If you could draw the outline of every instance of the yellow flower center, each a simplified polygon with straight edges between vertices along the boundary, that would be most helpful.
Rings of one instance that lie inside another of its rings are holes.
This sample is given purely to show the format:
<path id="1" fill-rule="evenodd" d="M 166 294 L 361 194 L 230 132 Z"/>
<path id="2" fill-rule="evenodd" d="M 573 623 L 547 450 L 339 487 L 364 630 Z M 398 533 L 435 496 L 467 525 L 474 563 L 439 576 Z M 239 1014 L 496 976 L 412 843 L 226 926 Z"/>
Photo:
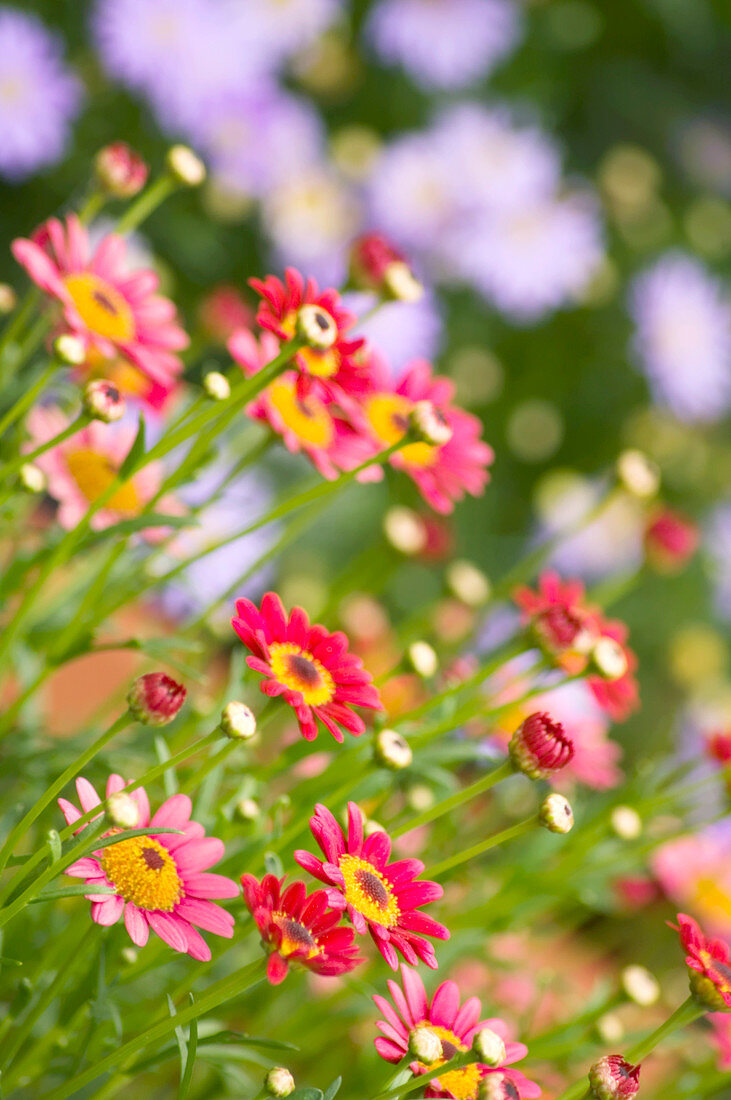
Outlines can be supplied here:
<path id="1" fill-rule="evenodd" d="M 86 500 L 93 503 L 107 490 L 117 476 L 117 469 L 107 456 L 87 447 L 67 452 L 65 459 L 68 470 Z M 120 487 L 109 499 L 106 504 L 107 509 L 128 515 L 134 515 L 138 513 L 141 503 L 131 480 Z"/>
<path id="2" fill-rule="evenodd" d="M 304 443 L 319 448 L 326 448 L 331 444 L 334 434 L 333 422 L 324 404 L 312 395 L 302 398 L 297 395 L 296 384 L 293 380 L 281 379 L 269 386 L 269 395 L 272 405 L 276 408 L 287 427 Z"/>
<path id="3" fill-rule="evenodd" d="M 64 281 L 65 286 L 73 301 L 79 316 L 90 331 L 104 338 L 117 342 L 125 342 L 135 337 L 136 330 L 133 313 L 126 299 L 110 284 L 96 275 L 88 273 L 68 275 Z"/>
<path id="4" fill-rule="evenodd" d="M 298 355 L 305 362 L 306 370 L 313 376 L 323 378 L 329 378 L 336 374 L 340 366 L 340 355 L 335 347 L 319 348 L 305 346 L 299 350 Z M 292 311 L 281 322 L 281 327 L 289 340 L 295 336 L 297 329 L 297 312 Z M 323 316 L 329 316 L 323 311 Z"/>
<path id="5" fill-rule="evenodd" d="M 708 878 L 702 878 L 696 883 L 695 892 L 695 899 L 698 907 L 712 918 L 716 918 L 716 923 L 720 923 L 722 918 L 726 923 L 731 917 L 731 898 L 728 893 L 721 888 L 715 880 Z"/>
<path id="6" fill-rule="evenodd" d="M 433 1086 L 449 1092 L 458 1100 L 476 1100 L 481 1076 L 476 1063 L 465 1067 L 447 1072 L 432 1081 Z M 420 1067 L 426 1072 L 437 1068 L 454 1057 L 456 1053 L 464 1052 L 467 1048 L 455 1034 L 446 1028 L 423 1021 L 415 1026 L 425 1028 L 440 1037 L 444 1057 L 438 1061 L 427 1065 L 419 1062 Z"/>
<path id="7" fill-rule="evenodd" d="M 139 836 L 122 841 L 105 849 L 101 860 L 103 869 L 107 877 L 121 896 L 141 909 L 171 911 L 183 895 L 183 886 L 175 863 L 166 848 L 155 839 L 145 836 Z"/>
<path id="8" fill-rule="evenodd" d="M 346 901 L 365 918 L 378 923 L 388 928 L 395 926 L 399 917 L 399 908 L 391 886 L 382 874 L 367 861 L 353 855 L 347 854 L 339 858 L 339 867 L 344 877 Z"/>
<path id="9" fill-rule="evenodd" d="M 414 404 L 402 395 L 397 394 L 379 393 L 369 398 L 366 403 L 366 415 L 373 432 L 386 446 L 390 446 L 402 439 L 409 427 L 409 416 Z M 437 448 L 422 442 L 406 445 L 398 452 L 406 462 L 412 465 L 424 467 L 432 464 L 436 457 Z"/>
<path id="10" fill-rule="evenodd" d="M 109 358 L 102 355 L 96 347 L 90 347 L 87 352 L 86 360 L 81 369 L 86 377 L 104 379 L 114 383 L 124 394 L 143 395 L 149 388 L 150 384 L 149 380 L 140 370 L 127 360 L 120 356 Z"/>
<path id="11" fill-rule="evenodd" d="M 270 662 L 275 678 L 288 687 L 301 693 L 306 704 L 313 706 L 320 706 L 329 702 L 335 694 L 335 687 L 332 677 L 326 668 L 308 652 L 294 643 L 278 643 L 270 646 Z"/>
<path id="12" fill-rule="evenodd" d="M 282 939 L 279 951 L 285 957 L 297 952 L 301 954 L 305 950 L 307 959 L 315 957 L 322 953 L 322 949 L 318 945 L 315 939 L 306 927 L 283 912 L 274 912 L 273 919 L 282 932 Z"/>

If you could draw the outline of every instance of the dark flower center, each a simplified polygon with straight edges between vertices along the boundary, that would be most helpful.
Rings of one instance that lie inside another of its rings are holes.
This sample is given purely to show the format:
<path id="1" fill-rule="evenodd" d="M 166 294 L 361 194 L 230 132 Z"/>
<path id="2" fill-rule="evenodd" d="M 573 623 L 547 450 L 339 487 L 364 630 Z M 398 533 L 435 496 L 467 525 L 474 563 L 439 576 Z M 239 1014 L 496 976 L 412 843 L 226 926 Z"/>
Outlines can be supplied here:
<path id="1" fill-rule="evenodd" d="M 105 311 L 113 316 L 117 316 L 117 310 L 113 302 L 101 291 L 95 288 L 92 292 L 92 296 L 96 303 L 102 307 Z"/>
<path id="2" fill-rule="evenodd" d="M 292 674 L 300 681 L 308 686 L 314 687 L 320 682 L 320 675 L 314 664 L 306 658 L 300 655 L 290 655 L 289 661 Z"/>
<path id="3" fill-rule="evenodd" d="M 160 870 L 165 866 L 165 862 L 161 854 L 153 848 L 145 847 L 142 852 L 143 859 L 148 868 L 152 870 Z"/>
<path id="4" fill-rule="evenodd" d="M 389 901 L 389 894 L 387 888 L 379 877 L 375 873 L 362 869 L 356 872 L 357 881 L 363 891 L 372 903 L 381 909 L 387 908 Z"/>
<path id="5" fill-rule="evenodd" d="M 287 918 L 281 918 L 278 922 L 284 937 L 290 944 L 295 944 L 309 951 L 316 947 L 316 942 L 314 938 L 307 929 L 300 922 Z"/>

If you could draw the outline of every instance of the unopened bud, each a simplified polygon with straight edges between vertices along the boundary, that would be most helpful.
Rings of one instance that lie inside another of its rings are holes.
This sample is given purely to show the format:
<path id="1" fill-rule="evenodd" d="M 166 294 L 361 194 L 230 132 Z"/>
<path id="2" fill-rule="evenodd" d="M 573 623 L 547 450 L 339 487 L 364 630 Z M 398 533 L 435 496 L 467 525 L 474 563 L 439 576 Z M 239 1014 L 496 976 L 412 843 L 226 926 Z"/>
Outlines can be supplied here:
<path id="1" fill-rule="evenodd" d="M 646 455 L 642 451 L 635 449 L 628 449 L 621 453 L 617 461 L 617 474 L 621 483 L 628 492 L 641 499 L 648 499 L 656 495 L 660 486 L 660 471 L 656 464 Z"/>
<path id="2" fill-rule="evenodd" d="M 332 347 L 337 338 L 338 332 L 335 320 L 327 310 L 316 304 L 304 304 L 297 313 L 296 327 L 297 333 L 309 347 L 321 350 L 326 350 Z"/>
<path id="3" fill-rule="evenodd" d="M 225 376 L 221 373 L 217 371 L 210 371 L 203 377 L 203 387 L 206 393 L 212 400 L 219 401 L 227 400 L 230 396 L 231 392 L 230 384 Z"/>
<path id="4" fill-rule="evenodd" d="M 60 363 L 70 366 L 79 366 L 85 361 L 86 355 L 86 350 L 84 341 L 77 337 L 70 334 L 62 334 L 53 341 L 53 349 L 55 357 Z"/>
<path id="5" fill-rule="evenodd" d="M 409 1033 L 408 1042 L 409 1053 L 424 1065 L 431 1065 L 441 1060 L 443 1056 L 442 1040 L 434 1030 L 425 1026 L 415 1028 Z"/>
<path id="6" fill-rule="evenodd" d="M 35 494 L 44 492 L 47 485 L 47 479 L 43 470 L 39 467 L 31 463 L 24 463 L 20 468 L 18 475 L 20 484 L 25 491 Z"/>
<path id="7" fill-rule="evenodd" d="M 418 440 L 432 446 L 442 446 L 448 443 L 452 437 L 452 430 L 442 412 L 429 400 L 422 400 L 415 403 L 409 415 L 409 422 L 411 434 Z"/>
<path id="8" fill-rule="evenodd" d="M 126 792 L 120 791 L 112 794 L 106 799 L 106 806 L 108 815 L 113 824 L 123 829 L 131 829 L 137 827 L 140 823 L 140 815 L 138 803 Z"/>
<path id="9" fill-rule="evenodd" d="M 563 834 L 567 833 L 573 828 L 574 822 L 573 812 L 569 801 L 563 796 L 554 792 L 546 796 L 540 808 L 539 815 L 540 823 L 551 832 Z"/>
<path id="10" fill-rule="evenodd" d="M 509 744 L 509 754 L 514 767 L 532 779 L 544 779 L 566 766 L 574 756 L 574 748 L 572 740 L 567 736 L 561 723 L 553 720 L 546 712 L 537 712 L 527 717 L 513 735 Z"/>
<path id="11" fill-rule="evenodd" d="M 389 265 L 384 272 L 383 279 L 383 286 L 384 296 L 394 300 L 410 303 L 415 303 L 423 297 L 424 291 L 424 286 L 416 277 L 407 263 L 396 261 Z"/>
<path id="12" fill-rule="evenodd" d="M 416 512 L 405 506 L 396 505 L 388 509 L 384 517 L 383 527 L 386 538 L 395 549 L 407 556 L 412 556 L 421 552 L 426 547 L 428 534 L 425 524 Z"/>
<path id="13" fill-rule="evenodd" d="M 410 766 L 413 758 L 412 750 L 407 741 L 395 730 L 384 728 L 379 731 L 374 740 L 374 758 L 381 765 L 392 770 L 400 770 Z"/>
<path id="14" fill-rule="evenodd" d="M 483 1028 L 476 1032 L 472 1041 L 472 1049 L 482 1063 L 491 1067 L 497 1067 L 505 1064 L 506 1054 L 505 1042 L 496 1032 L 489 1028 Z"/>
<path id="15" fill-rule="evenodd" d="M 129 965 L 133 965 L 137 961 L 139 952 L 135 948 L 127 946 L 127 947 L 122 948 L 121 955 L 123 961 Z"/>
<path id="16" fill-rule="evenodd" d="M 520 1100 L 520 1095 L 517 1088 L 504 1073 L 489 1073 L 483 1078 L 479 1085 L 477 1094 L 478 1100 Z"/>
<path id="17" fill-rule="evenodd" d="M 283 1067 L 274 1067 L 267 1073 L 264 1083 L 264 1088 L 270 1096 L 281 1098 L 289 1096 L 295 1090 L 295 1082 L 293 1076 L 289 1070 Z"/>
<path id="18" fill-rule="evenodd" d="M 135 681 L 127 697 L 128 706 L 134 718 L 143 724 L 153 726 L 163 726 L 173 721 L 182 707 L 187 693 L 185 687 L 162 672 L 145 674 Z"/>
<path id="19" fill-rule="evenodd" d="M 14 289 L 8 284 L 4 283 L 0 283 L 0 315 L 4 315 L 13 311 L 17 304 L 17 295 Z"/>
<path id="20" fill-rule="evenodd" d="M 83 408 L 91 418 L 107 423 L 119 420 L 124 414 L 125 408 L 125 400 L 117 386 L 110 381 L 99 379 L 94 379 L 85 386 L 83 393 Z"/>
<path id="21" fill-rule="evenodd" d="M 256 717 L 250 708 L 244 703 L 237 701 L 233 701 L 228 703 L 222 712 L 220 725 L 223 732 L 231 739 L 249 740 L 255 735 L 257 727 Z"/>
<path id="22" fill-rule="evenodd" d="M 623 1039 L 625 1035 L 625 1029 L 621 1019 L 615 1012 L 607 1012 L 598 1019 L 596 1023 L 596 1033 L 603 1044 L 610 1044 L 620 1043 Z"/>
<path id="23" fill-rule="evenodd" d="M 358 289 L 375 291 L 384 298 L 409 302 L 416 302 L 423 294 L 423 286 L 415 276 L 404 256 L 384 235 L 377 233 L 366 233 L 353 242 L 350 255 L 350 283 Z"/>
<path id="24" fill-rule="evenodd" d="M 144 160 L 127 143 L 120 141 L 106 146 L 99 151 L 95 159 L 95 169 L 97 180 L 103 190 L 110 195 L 120 199 L 133 197 L 141 191 L 147 180 L 148 168 Z"/>
<path id="25" fill-rule="evenodd" d="M 257 802 L 251 798 L 241 798 L 236 804 L 236 811 L 240 818 L 246 821 L 253 821 L 260 817 L 261 813 L 261 808 Z"/>
<path id="26" fill-rule="evenodd" d="M 589 1079 L 592 1092 L 596 1100 L 629 1100 L 639 1092 L 640 1065 L 633 1066 L 619 1055 L 611 1055 L 602 1058 L 590 1068 Z"/>
<path id="27" fill-rule="evenodd" d="M 407 650 L 407 656 L 409 663 L 417 674 L 425 679 L 431 678 L 436 673 L 438 666 L 438 659 L 434 648 L 427 642 L 420 640 L 410 644 Z"/>
<path id="28" fill-rule="evenodd" d="M 595 668 L 602 677 L 611 681 L 619 679 L 626 674 L 628 667 L 627 657 L 624 649 L 620 643 L 608 636 L 601 636 L 593 647 L 591 655 Z"/>
<path id="29" fill-rule="evenodd" d="M 649 1007 L 656 1003 L 660 996 L 660 987 L 658 981 L 651 972 L 641 965 L 631 965 L 626 967 L 621 971 L 620 980 L 623 989 L 627 997 L 641 1007 Z"/>
<path id="30" fill-rule="evenodd" d="M 619 838 L 625 840 L 635 840 L 642 834 L 642 820 L 639 814 L 631 806 L 621 805 L 613 809 L 610 816 L 610 821 L 612 829 Z"/>
<path id="31" fill-rule="evenodd" d="M 462 559 L 451 562 L 446 571 L 446 580 L 450 589 L 455 596 L 469 607 L 480 607 L 488 601 L 491 591 L 491 585 L 486 575 L 476 566 L 472 562 Z"/>
<path id="32" fill-rule="evenodd" d="M 203 183 L 206 177 L 206 168 L 202 160 L 187 146 L 179 144 L 170 148 L 167 153 L 166 162 L 168 170 L 177 182 L 188 187 L 196 187 Z"/>

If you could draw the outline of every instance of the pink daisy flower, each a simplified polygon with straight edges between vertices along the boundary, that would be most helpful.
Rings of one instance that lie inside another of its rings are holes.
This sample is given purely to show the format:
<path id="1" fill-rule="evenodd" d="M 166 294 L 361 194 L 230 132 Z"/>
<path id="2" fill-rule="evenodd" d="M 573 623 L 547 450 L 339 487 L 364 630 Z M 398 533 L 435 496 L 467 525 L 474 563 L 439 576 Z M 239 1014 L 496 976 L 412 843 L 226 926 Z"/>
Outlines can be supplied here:
<path id="1" fill-rule="evenodd" d="M 513 593 L 514 601 L 523 613 L 524 622 L 528 625 L 541 649 L 560 667 L 570 675 L 582 671 L 588 663 L 588 647 L 595 640 L 589 608 L 585 604 L 585 588 L 580 580 L 563 581 L 557 573 L 549 569 L 541 575 L 535 591 L 526 586 L 519 586 Z"/>
<path id="2" fill-rule="evenodd" d="M 312 326 L 317 336 L 317 346 L 310 342 L 298 352 L 295 362 L 302 373 L 298 383 L 301 395 L 308 393 L 314 388 L 318 394 L 326 393 L 344 405 L 352 403 L 352 398 L 369 388 L 370 381 L 367 365 L 357 354 L 365 342 L 363 338 L 348 339 L 347 333 L 356 323 L 357 318 L 343 306 L 338 291 L 332 288 L 320 291 L 314 278 L 305 279 L 295 268 L 286 268 L 284 282 L 269 274 L 265 280 L 250 279 L 249 284 L 262 298 L 257 314 L 257 323 L 283 341 L 290 340 L 305 327 Z"/>
<path id="3" fill-rule="evenodd" d="M 188 337 L 177 321 L 175 306 L 170 300 L 156 293 L 159 283 L 157 275 L 151 269 L 129 273 L 125 268 L 126 241 L 121 235 L 110 234 L 93 250 L 86 230 L 75 215 L 68 215 L 65 225 L 53 217 L 38 229 L 30 239 L 18 238 L 11 244 L 13 255 L 41 290 L 60 305 L 61 328 L 84 340 L 87 350 L 87 369 L 112 380 L 122 389 L 151 399 L 158 407 L 174 387 L 183 367 L 177 353 L 189 345 Z"/>
<path id="4" fill-rule="evenodd" d="M 606 620 L 599 609 L 594 609 L 594 618 L 596 630 L 599 638 L 607 638 L 616 643 L 621 653 L 626 669 L 621 676 L 611 679 L 601 676 L 589 676 L 587 682 L 599 704 L 615 722 L 623 722 L 640 707 L 639 686 L 634 674 L 638 664 L 637 657 L 627 644 L 629 630 L 625 623 L 619 620 Z"/>
<path id="5" fill-rule="evenodd" d="M 680 925 L 669 924 L 679 934 L 682 947 L 686 954 L 685 962 L 690 971 L 690 983 L 692 991 L 700 1002 L 714 1011 L 725 1012 L 731 1011 L 731 949 L 725 940 L 707 938 L 698 924 L 692 917 L 679 913 L 677 918 Z"/>
<path id="6" fill-rule="evenodd" d="M 228 938 L 233 936 L 234 917 L 211 900 L 237 897 L 239 890 L 237 884 L 226 876 L 206 872 L 225 855 L 222 841 L 206 836 L 203 826 L 190 820 L 192 805 L 187 795 L 177 794 L 166 800 L 151 819 L 147 794 L 142 787 L 129 793 L 138 810 L 137 828 L 150 826 L 151 834 L 127 839 L 79 860 L 66 869 L 67 874 L 84 880 L 89 887 L 92 920 L 103 926 L 114 925 L 124 914 L 124 923 L 132 941 L 139 947 L 146 945 L 151 929 L 174 950 L 205 962 L 211 958 L 211 951 L 197 928 Z M 58 802 L 68 825 L 73 825 L 80 817 L 102 803 L 93 785 L 80 776 L 75 783 L 82 810 L 62 797 Z M 107 782 L 106 799 L 120 791 L 126 784 L 120 775 L 112 774 Z M 156 834 L 154 826 L 179 829 L 181 833 Z M 102 885 L 114 888 L 116 894 L 94 893 L 94 888 Z"/>
<path id="7" fill-rule="evenodd" d="M 267 677 L 260 686 L 263 693 L 271 697 L 281 696 L 295 710 L 302 735 L 307 740 L 314 740 L 318 734 L 317 720 L 321 721 L 337 741 L 343 743 L 344 737 L 340 725 L 357 737 L 365 731 L 365 722 L 351 708 L 355 706 L 378 710 L 383 709 L 379 694 L 360 658 L 348 652 L 348 638 L 341 632 L 330 633 L 320 624 L 311 625 L 303 608 L 294 607 L 288 617 L 278 595 L 269 591 L 263 596 L 260 610 L 248 599 L 238 599 L 232 625 L 244 644 L 254 655 L 246 658 L 249 668 Z"/>
<path id="8" fill-rule="evenodd" d="M 399 1063 L 408 1053 L 410 1032 L 416 1028 L 424 1028 L 434 1033 L 441 1041 L 445 1061 L 470 1048 L 475 1034 L 482 1029 L 490 1029 L 504 1041 L 506 1052 L 504 1063 L 496 1068 L 477 1062 L 460 1069 L 448 1070 L 427 1085 L 424 1095 L 430 1097 L 478 1100 L 481 1079 L 490 1075 L 498 1076 L 505 1089 L 505 1096 L 523 1100 L 531 1100 L 541 1095 L 540 1087 L 511 1066 L 526 1056 L 527 1046 L 511 1040 L 508 1026 L 500 1017 L 480 1020 L 481 1004 L 475 996 L 460 1004 L 460 991 L 455 981 L 446 981 L 439 986 L 429 1002 L 423 982 L 417 973 L 402 965 L 402 987 L 392 980 L 387 982 L 393 1003 L 380 995 L 372 998 L 384 1018 L 375 1025 L 382 1034 L 374 1042 L 379 1055 L 390 1063 Z M 420 1075 L 438 1068 L 441 1061 L 429 1065 L 414 1061 L 409 1065 L 413 1074 Z"/>
<path id="9" fill-rule="evenodd" d="M 454 386 L 450 379 L 433 375 L 432 366 L 425 360 L 417 360 L 410 364 L 395 387 L 391 384 L 384 366 L 376 356 L 371 356 L 371 369 L 375 386 L 362 400 L 368 428 L 381 449 L 392 445 L 402 439 L 408 427 L 409 415 L 418 401 L 429 401 L 451 430 L 451 437 L 447 443 L 436 447 L 422 442 L 409 444 L 392 456 L 389 463 L 409 474 L 428 504 L 438 512 L 445 514 L 453 511 L 454 503 L 468 493 L 474 496 L 482 494 L 489 479 L 487 468 L 493 461 L 494 452 L 481 438 L 482 424 L 477 418 L 453 405 Z"/>
<path id="10" fill-rule="evenodd" d="M 42 454 L 34 461 L 47 477 L 47 492 L 58 504 L 57 519 L 66 530 L 75 527 L 91 505 L 109 488 L 132 445 L 136 434 L 134 425 L 127 423 L 106 424 L 95 420 L 61 443 Z M 156 494 L 162 481 L 163 469 L 159 462 L 151 462 L 140 470 L 111 496 L 106 506 L 95 514 L 91 522 L 93 529 L 100 530 L 120 521 L 140 514 L 149 500 Z M 24 448 L 29 452 L 56 436 L 68 426 L 70 420 L 56 407 L 35 406 L 30 413 L 26 422 L 30 437 Z M 160 500 L 160 508 L 175 514 L 180 514 L 180 505 L 169 496 Z M 154 537 L 159 527 L 145 532 L 146 537 Z"/>
<path id="11" fill-rule="evenodd" d="M 379 830 L 364 840 L 363 821 L 359 807 L 353 802 L 348 804 L 348 828 L 347 837 L 328 808 L 318 803 L 309 826 L 325 858 L 321 860 L 307 851 L 299 850 L 294 853 L 297 864 L 330 887 L 328 896 L 331 906 L 346 910 L 358 934 L 369 932 L 378 950 L 391 968 L 396 970 L 399 951 L 409 964 L 416 965 L 420 959 L 434 970 L 437 966 L 434 948 L 423 936 L 445 940 L 449 938 L 449 930 L 432 918 L 418 911 L 420 907 L 441 898 L 443 894 L 442 887 L 435 882 L 414 880 L 425 868 L 419 859 L 405 859 L 389 864 L 391 840 L 385 832 Z"/>
<path id="12" fill-rule="evenodd" d="M 270 984 L 279 985 L 286 976 L 290 965 L 299 964 L 319 975 L 334 976 L 348 972 L 364 961 L 354 944 L 354 933 L 351 929 L 338 926 L 343 910 L 330 908 L 326 890 L 316 890 L 308 896 L 304 882 L 296 881 L 284 888 L 284 880 L 267 873 L 260 882 L 251 874 L 244 874 L 241 879 L 245 902 L 259 929 L 263 947 L 268 952 L 267 975 Z"/>
<path id="13" fill-rule="evenodd" d="M 313 389 L 303 395 L 299 385 L 299 375 L 294 371 L 285 371 L 246 408 L 247 415 L 269 426 L 282 440 L 291 453 L 304 452 L 321 475 L 332 481 L 342 472 L 354 469 L 373 455 L 376 449 L 369 438 L 358 431 L 339 412 L 338 407 L 327 392 L 316 393 Z M 228 343 L 228 350 L 247 376 L 255 375 L 276 356 L 280 344 L 271 333 L 264 332 L 258 343 L 252 332 L 242 328 L 234 333 Z M 360 476 L 360 480 L 372 480 L 379 476 L 379 471 L 366 470 Z"/>

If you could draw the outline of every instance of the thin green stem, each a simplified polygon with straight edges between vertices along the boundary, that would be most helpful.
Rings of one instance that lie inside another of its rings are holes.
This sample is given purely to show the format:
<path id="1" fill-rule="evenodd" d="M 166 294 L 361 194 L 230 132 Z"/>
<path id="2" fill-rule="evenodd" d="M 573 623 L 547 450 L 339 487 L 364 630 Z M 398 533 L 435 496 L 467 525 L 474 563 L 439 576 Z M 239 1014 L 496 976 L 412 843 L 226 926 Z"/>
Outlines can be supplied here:
<path id="1" fill-rule="evenodd" d="M 87 413 L 82 413 L 61 432 L 36 448 L 32 452 L 18 456 L 13 462 L 8 464 L 0 470 L 0 477 L 8 478 L 27 463 L 32 463 L 45 452 L 59 445 L 82 429 L 91 421 Z"/>
<path id="2" fill-rule="evenodd" d="M 116 233 L 123 235 L 129 233 L 138 228 L 147 217 L 181 185 L 168 173 L 164 173 L 154 181 L 141 193 L 120 218 L 116 227 Z"/>
<path id="3" fill-rule="evenodd" d="M 42 391 L 59 366 L 56 360 L 52 360 L 40 374 L 33 386 L 26 390 L 21 397 L 7 412 L 0 420 L 0 437 L 18 419 L 29 409 Z"/>
<path id="4" fill-rule="evenodd" d="M 472 799 L 489 790 L 498 783 L 514 774 L 514 770 L 510 762 L 506 761 L 480 780 L 438 803 L 434 806 L 409 820 L 389 833 L 394 840 L 414 829 L 429 823 L 451 812 Z"/>
<path id="5" fill-rule="evenodd" d="M 539 824 L 539 817 L 535 814 L 505 829 L 437 864 L 429 869 L 430 876 L 437 878 L 479 856 L 493 848 L 524 835 Z"/>
<path id="6" fill-rule="evenodd" d="M 640 1041 L 627 1052 L 625 1056 L 627 1060 L 633 1064 L 641 1062 L 668 1036 L 675 1031 L 688 1025 L 704 1015 L 706 1011 L 691 995 L 678 1007 L 666 1021 L 645 1039 Z"/>

